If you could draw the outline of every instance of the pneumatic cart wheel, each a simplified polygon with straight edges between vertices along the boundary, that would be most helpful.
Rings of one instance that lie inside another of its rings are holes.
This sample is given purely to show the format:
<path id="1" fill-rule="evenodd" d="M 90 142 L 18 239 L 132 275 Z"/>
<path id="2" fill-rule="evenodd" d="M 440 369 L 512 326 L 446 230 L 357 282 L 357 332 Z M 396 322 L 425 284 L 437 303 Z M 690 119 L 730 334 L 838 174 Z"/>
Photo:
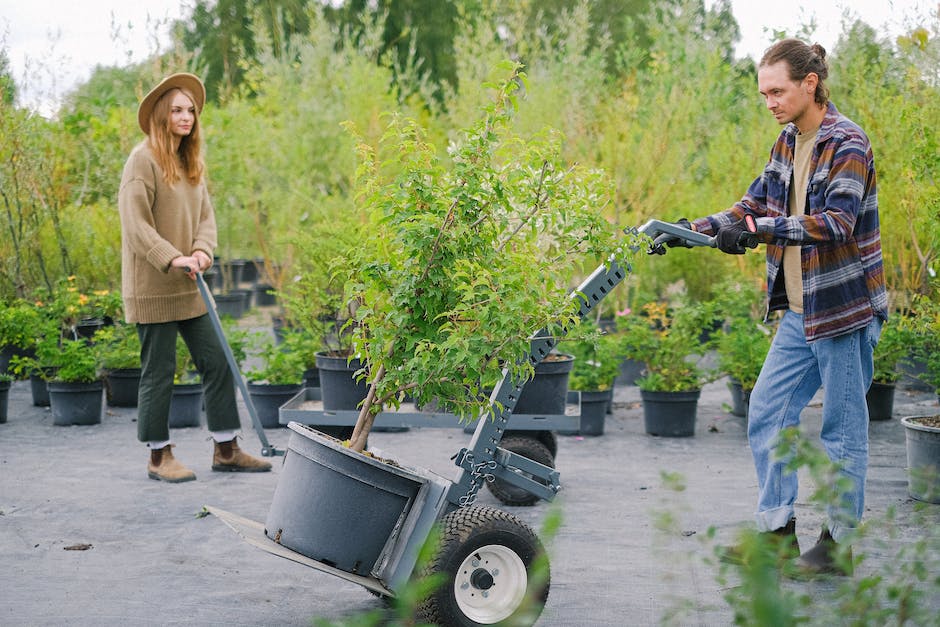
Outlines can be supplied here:
<path id="1" fill-rule="evenodd" d="M 525 457 L 554 469 L 554 456 L 542 441 L 523 435 L 514 435 L 503 438 L 499 446 L 504 449 Z M 495 479 L 486 483 L 487 489 L 503 504 L 514 506 L 528 506 L 536 504 L 540 499 L 535 495 L 502 479 Z M 522 473 L 530 477 L 527 473 Z"/>
<path id="2" fill-rule="evenodd" d="M 454 626 L 503 625 L 532 625 L 540 615 L 548 596 L 550 579 L 548 560 L 540 540 L 529 526 L 511 514 L 494 508 L 470 506 L 453 511 L 440 520 L 440 539 L 434 556 L 420 575 L 440 577 L 439 584 L 419 609 L 421 619 L 436 625 Z"/>

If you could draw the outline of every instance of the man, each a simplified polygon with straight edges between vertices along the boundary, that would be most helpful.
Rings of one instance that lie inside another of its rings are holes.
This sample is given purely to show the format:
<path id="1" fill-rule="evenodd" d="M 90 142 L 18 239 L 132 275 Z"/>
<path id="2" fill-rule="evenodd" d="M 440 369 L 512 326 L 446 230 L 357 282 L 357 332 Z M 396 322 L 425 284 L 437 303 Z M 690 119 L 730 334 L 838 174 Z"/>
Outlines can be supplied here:
<path id="1" fill-rule="evenodd" d="M 798 564 L 806 573 L 851 574 L 851 558 L 836 560 L 836 544 L 845 542 L 862 517 L 868 452 L 868 416 L 865 396 L 872 378 L 872 351 L 888 313 L 882 261 L 874 161 L 869 140 L 859 126 L 841 114 L 828 100 L 826 52 L 822 47 L 787 38 L 767 50 L 758 66 L 758 85 L 767 107 L 784 128 L 772 149 L 769 162 L 741 200 L 725 211 L 693 221 L 690 228 L 716 237 L 719 249 L 730 254 L 743 254 L 742 237 L 755 233 L 767 246 L 768 311 L 783 310 L 778 330 L 750 399 L 748 436 L 757 472 L 759 494 L 756 520 L 759 531 L 774 535 L 798 555 L 794 511 L 799 481 L 774 454 L 781 430 L 798 425 L 801 412 L 821 386 L 824 390 L 821 440 L 830 459 L 839 465 L 851 488 L 827 508 L 828 522 L 814 547 L 799 557 Z"/>

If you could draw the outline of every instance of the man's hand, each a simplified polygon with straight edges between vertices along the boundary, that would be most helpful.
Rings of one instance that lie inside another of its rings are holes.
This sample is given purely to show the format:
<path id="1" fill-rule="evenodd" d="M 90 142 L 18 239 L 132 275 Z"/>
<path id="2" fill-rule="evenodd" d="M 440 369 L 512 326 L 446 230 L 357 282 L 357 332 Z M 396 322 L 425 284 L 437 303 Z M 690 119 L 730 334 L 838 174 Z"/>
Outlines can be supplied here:
<path id="1" fill-rule="evenodd" d="M 661 236 L 662 239 L 658 238 L 658 244 L 649 251 L 650 254 L 665 254 L 666 250 L 663 248 L 663 244 L 671 248 L 677 247 L 692 248 L 693 246 L 677 236 Z M 687 219 L 683 218 L 674 223 L 678 226 L 691 231 L 693 230 L 691 223 Z"/>
<path id="2" fill-rule="evenodd" d="M 693 246 L 682 239 L 675 236 L 663 242 L 669 247 L 677 247 L 692 248 Z M 674 223 L 678 226 L 691 231 L 693 230 L 691 223 L 687 219 L 683 218 Z"/>
<path id="3" fill-rule="evenodd" d="M 747 248 L 755 248 L 758 243 L 755 223 L 753 217 L 747 215 L 746 217 L 732 224 L 719 228 L 716 234 L 716 245 L 722 251 L 729 254 L 744 254 Z"/>

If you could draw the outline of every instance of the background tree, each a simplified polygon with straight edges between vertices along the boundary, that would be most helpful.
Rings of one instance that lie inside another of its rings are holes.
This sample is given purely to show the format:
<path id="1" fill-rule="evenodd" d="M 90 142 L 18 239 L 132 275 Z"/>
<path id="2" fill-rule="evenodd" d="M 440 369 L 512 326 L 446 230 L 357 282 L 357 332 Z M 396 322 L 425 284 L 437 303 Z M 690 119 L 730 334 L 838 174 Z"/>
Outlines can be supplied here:
<path id="1" fill-rule="evenodd" d="M 294 33 L 306 34 L 309 29 L 307 8 L 312 2 L 305 0 L 266 0 L 259 2 L 244 0 L 197 0 L 190 18 L 179 21 L 182 44 L 195 55 L 195 63 L 206 85 L 208 99 L 217 102 L 224 101 L 242 83 L 248 62 L 256 58 L 259 46 L 258 38 L 263 38 L 272 44 L 267 48 L 280 55 Z"/>
<path id="2" fill-rule="evenodd" d="M 13 105 L 16 97 L 16 86 L 12 76 L 8 56 L 5 49 L 0 48 L 0 105 L 9 107 Z"/>

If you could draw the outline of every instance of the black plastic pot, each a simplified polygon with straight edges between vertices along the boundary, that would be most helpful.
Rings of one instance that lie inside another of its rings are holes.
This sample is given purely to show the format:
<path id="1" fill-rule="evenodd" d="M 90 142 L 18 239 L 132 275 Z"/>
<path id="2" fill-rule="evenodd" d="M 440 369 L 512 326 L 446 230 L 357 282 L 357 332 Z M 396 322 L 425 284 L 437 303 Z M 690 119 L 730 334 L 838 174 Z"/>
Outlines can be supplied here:
<path id="1" fill-rule="evenodd" d="M 203 391 L 201 383 L 179 383 L 173 385 L 169 414 L 169 428 L 184 428 L 200 426 L 203 400 Z"/>
<path id="2" fill-rule="evenodd" d="M 93 382 L 75 382 L 49 381 L 47 385 L 54 425 L 59 426 L 84 425 L 100 424 L 103 405 L 103 383 L 100 379 Z"/>
<path id="3" fill-rule="evenodd" d="M 9 392 L 12 381 L 0 380 L 0 424 L 7 423 L 8 412 Z"/>
<path id="4" fill-rule="evenodd" d="M 279 421 L 279 410 L 281 406 L 295 396 L 302 388 L 302 384 L 269 384 L 248 382 L 247 386 L 250 397 L 262 426 L 266 428 L 278 428 L 282 426 Z"/>
<path id="5" fill-rule="evenodd" d="M 619 373 L 615 380 L 615 385 L 636 386 L 636 380 L 642 376 L 645 366 L 643 362 L 631 359 L 624 359 L 621 363 Z"/>
<path id="6" fill-rule="evenodd" d="M 244 294 L 233 291 L 226 294 L 218 294 L 214 296 L 217 311 L 220 316 L 228 316 L 235 319 L 239 319 L 245 314 L 245 301 Z"/>
<path id="7" fill-rule="evenodd" d="M 525 384 L 513 412 L 518 415 L 557 415 L 564 414 L 565 410 L 570 374 L 574 364 L 574 357 L 570 355 L 557 355 L 542 361 L 535 368 L 535 377 Z"/>
<path id="8" fill-rule="evenodd" d="M 56 367 L 45 367 L 42 373 L 36 372 L 31 373 L 29 378 L 31 394 L 34 406 L 45 407 L 50 406 L 50 399 L 48 389 L 47 382 L 55 372 Z"/>
<path id="9" fill-rule="evenodd" d="M 872 382 L 872 383 L 866 395 L 866 401 L 870 420 L 877 421 L 890 420 L 893 415 L 893 409 L 896 384 L 892 383 L 886 383 Z"/>
<path id="10" fill-rule="evenodd" d="M 138 396 L 141 372 L 141 368 L 119 368 L 108 371 L 105 381 L 107 405 L 117 407 L 136 407 L 138 403 Z"/>
<path id="11" fill-rule="evenodd" d="M 656 436 L 671 437 L 687 437 L 694 436 L 698 401 L 700 394 L 700 390 L 676 392 L 649 391 L 640 389 L 643 402 L 645 429 L 648 434 Z"/>
<path id="12" fill-rule="evenodd" d="M 324 410 L 355 410 L 360 402 L 367 396 L 368 386 L 365 380 L 357 381 L 354 377 L 354 373 L 362 367 L 361 361 L 355 358 L 348 362 L 346 356 L 335 356 L 320 352 L 316 356 L 316 365 L 320 372 L 320 382 L 321 396 Z"/>
<path id="13" fill-rule="evenodd" d="M 604 391 L 582 391 L 580 405 L 581 412 L 579 433 L 583 436 L 598 436 L 603 435 L 607 411 L 612 395 L 612 390 Z"/>
<path id="14" fill-rule="evenodd" d="M 237 287 L 242 281 L 242 274 L 247 263 L 246 259 L 233 259 L 228 261 L 222 262 L 221 267 L 222 276 L 229 282 L 231 287 Z"/>
<path id="15" fill-rule="evenodd" d="M 306 388 L 320 388 L 320 376 L 319 369 L 316 367 L 305 369 L 303 376 L 303 386 Z"/>
<path id="16" fill-rule="evenodd" d="M 262 283 L 257 283 L 254 288 L 254 302 L 258 307 L 272 306 L 277 304 L 277 299 L 275 294 L 273 293 L 274 289 L 270 284 Z"/>
<path id="17" fill-rule="evenodd" d="M 307 557 L 324 562 L 346 572 L 367 575 L 373 570 L 383 548 L 392 536 L 401 532 L 401 525 L 426 479 L 416 473 L 349 450 L 337 441 L 303 425 L 290 423 L 291 434 L 280 475 L 265 525 L 265 534 L 274 541 Z"/>
<path id="18" fill-rule="evenodd" d="M 731 394 L 732 405 L 731 414 L 735 416 L 746 417 L 748 410 L 750 391 L 744 391 L 741 382 L 735 379 L 731 378 L 728 383 L 729 390 Z"/>

